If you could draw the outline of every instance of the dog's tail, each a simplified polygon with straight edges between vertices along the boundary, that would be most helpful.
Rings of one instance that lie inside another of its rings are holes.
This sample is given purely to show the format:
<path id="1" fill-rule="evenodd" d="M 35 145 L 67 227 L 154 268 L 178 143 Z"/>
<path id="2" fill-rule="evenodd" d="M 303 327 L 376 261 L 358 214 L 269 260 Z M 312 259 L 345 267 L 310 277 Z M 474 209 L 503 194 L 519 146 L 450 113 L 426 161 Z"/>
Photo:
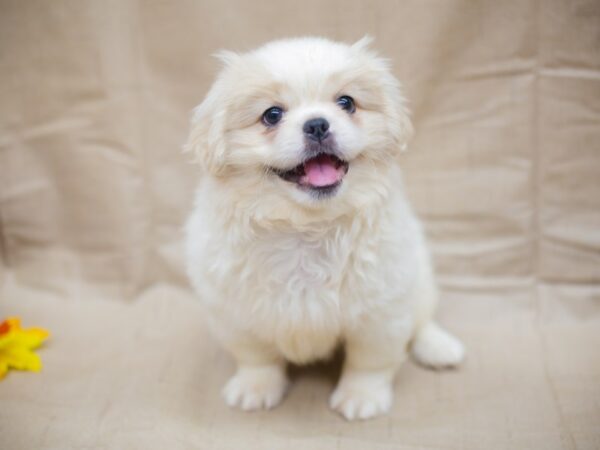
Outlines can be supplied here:
<path id="1" fill-rule="evenodd" d="M 419 329 L 412 341 L 410 350 L 414 359 L 422 365 L 430 368 L 439 369 L 454 367 L 460 364 L 463 360 L 465 356 L 465 350 L 463 345 L 458 339 L 447 332 L 434 322 L 430 321 Z"/>

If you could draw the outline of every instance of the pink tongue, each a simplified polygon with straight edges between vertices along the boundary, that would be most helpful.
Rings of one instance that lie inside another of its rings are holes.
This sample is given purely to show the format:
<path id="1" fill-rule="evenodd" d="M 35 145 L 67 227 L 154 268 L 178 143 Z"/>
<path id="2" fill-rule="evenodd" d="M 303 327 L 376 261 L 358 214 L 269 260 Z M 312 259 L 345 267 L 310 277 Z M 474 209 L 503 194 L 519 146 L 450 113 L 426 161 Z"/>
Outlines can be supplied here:
<path id="1" fill-rule="evenodd" d="M 335 161 L 330 157 L 326 155 L 321 155 L 313 159 L 307 161 L 304 165 L 305 175 L 302 180 L 305 183 L 313 186 L 320 187 L 332 185 L 339 181 L 342 177 L 340 171 L 336 168 Z"/>

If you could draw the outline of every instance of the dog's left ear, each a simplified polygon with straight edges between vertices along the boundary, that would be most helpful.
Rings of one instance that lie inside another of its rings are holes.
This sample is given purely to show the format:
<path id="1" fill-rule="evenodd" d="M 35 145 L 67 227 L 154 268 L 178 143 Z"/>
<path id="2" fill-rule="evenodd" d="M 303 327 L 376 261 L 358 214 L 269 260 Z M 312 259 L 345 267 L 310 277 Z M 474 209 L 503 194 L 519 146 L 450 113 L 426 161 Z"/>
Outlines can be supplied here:
<path id="1" fill-rule="evenodd" d="M 393 103 L 389 106 L 391 119 L 390 131 L 393 141 L 393 145 L 401 152 L 407 151 L 408 143 L 414 134 L 414 130 L 410 116 L 410 112 L 406 104 L 406 100 L 403 95 L 398 81 L 394 79 L 396 86 L 395 88 L 396 92 L 389 100 Z"/>
<path id="2" fill-rule="evenodd" d="M 409 110 L 399 82 L 393 74 L 389 60 L 378 55 L 375 51 L 371 49 L 371 44 L 374 39 L 370 35 L 366 35 L 351 45 L 352 51 L 360 55 L 370 55 L 370 61 L 374 63 L 374 71 L 377 75 L 377 83 L 382 83 L 385 93 L 386 104 L 384 105 L 385 109 L 385 113 L 389 119 L 389 132 L 392 140 L 391 145 L 395 151 L 405 151 L 409 141 L 414 133 Z"/>
<path id="3" fill-rule="evenodd" d="M 378 82 L 383 89 L 383 105 L 384 113 L 387 118 L 389 136 L 391 141 L 390 144 L 392 152 L 402 152 L 406 150 L 414 131 L 410 116 L 410 112 L 407 106 L 407 101 L 403 94 L 401 85 L 392 72 L 388 61 L 384 59 L 379 58 L 377 62 L 379 66 L 378 75 Z"/>
<path id="4" fill-rule="evenodd" d="M 368 51 L 371 44 L 374 40 L 374 38 L 368 34 L 365 34 L 364 36 L 357 41 L 352 44 L 351 47 L 354 51 L 360 52 L 364 51 Z"/>

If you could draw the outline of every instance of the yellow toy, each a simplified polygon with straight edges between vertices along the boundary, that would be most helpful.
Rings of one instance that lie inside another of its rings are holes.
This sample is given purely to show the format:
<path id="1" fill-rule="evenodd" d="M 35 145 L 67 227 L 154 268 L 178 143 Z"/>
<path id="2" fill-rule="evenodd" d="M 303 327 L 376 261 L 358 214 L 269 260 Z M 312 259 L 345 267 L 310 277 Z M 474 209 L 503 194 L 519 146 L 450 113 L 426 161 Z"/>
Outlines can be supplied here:
<path id="1" fill-rule="evenodd" d="M 49 332 L 41 328 L 36 328 L 22 329 L 20 325 L 20 319 L 15 317 L 9 317 L 0 324 L 0 380 L 4 377 L 9 369 L 24 370 L 37 372 L 41 370 L 42 366 L 41 359 L 33 350 L 40 346 L 49 336 Z"/>

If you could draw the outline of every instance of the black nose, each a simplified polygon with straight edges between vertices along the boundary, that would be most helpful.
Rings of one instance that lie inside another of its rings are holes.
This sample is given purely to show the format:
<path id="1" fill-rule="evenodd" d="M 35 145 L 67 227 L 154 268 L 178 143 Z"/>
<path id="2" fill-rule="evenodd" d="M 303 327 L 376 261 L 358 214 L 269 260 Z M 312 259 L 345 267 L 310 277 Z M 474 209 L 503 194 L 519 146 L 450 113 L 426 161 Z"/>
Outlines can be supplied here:
<path id="1" fill-rule="evenodd" d="M 309 138 L 320 141 L 324 139 L 328 135 L 329 123 L 326 119 L 322 118 L 315 118 L 309 120 L 304 124 L 303 129 L 304 132 Z"/>

